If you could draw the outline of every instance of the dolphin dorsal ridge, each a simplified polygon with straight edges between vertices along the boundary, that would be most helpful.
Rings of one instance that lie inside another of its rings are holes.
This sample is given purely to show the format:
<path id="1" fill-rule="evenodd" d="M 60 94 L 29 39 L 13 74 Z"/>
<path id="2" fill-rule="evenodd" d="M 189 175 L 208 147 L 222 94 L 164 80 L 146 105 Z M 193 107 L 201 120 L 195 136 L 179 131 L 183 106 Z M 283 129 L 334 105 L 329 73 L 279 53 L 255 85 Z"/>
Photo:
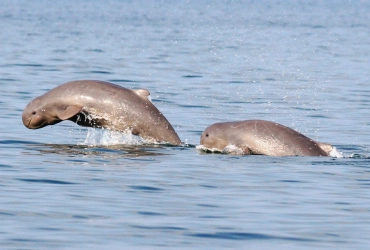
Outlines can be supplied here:
<path id="1" fill-rule="evenodd" d="M 150 96 L 150 92 L 146 89 L 136 89 L 138 90 L 133 90 L 136 94 L 142 98 L 149 99 L 148 97 Z"/>
<path id="2" fill-rule="evenodd" d="M 329 154 L 331 154 L 329 153 L 333 150 L 333 146 L 327 143 L 317 142 L 317 143 L 321 149 L 322 149 Z"/>

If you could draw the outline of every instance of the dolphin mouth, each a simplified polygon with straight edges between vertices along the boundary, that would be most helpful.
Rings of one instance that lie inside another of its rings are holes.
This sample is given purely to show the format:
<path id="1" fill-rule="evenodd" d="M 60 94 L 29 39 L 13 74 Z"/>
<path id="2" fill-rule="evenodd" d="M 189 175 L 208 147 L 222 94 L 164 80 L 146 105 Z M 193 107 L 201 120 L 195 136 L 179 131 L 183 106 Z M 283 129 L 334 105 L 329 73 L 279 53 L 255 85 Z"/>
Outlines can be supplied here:
<path id="1" fill-rule="evenodd" d="M 30 126 L 32 118 L 29 118 L 25 124 L 24 125 L 28 128 L 30 128 Z"/>

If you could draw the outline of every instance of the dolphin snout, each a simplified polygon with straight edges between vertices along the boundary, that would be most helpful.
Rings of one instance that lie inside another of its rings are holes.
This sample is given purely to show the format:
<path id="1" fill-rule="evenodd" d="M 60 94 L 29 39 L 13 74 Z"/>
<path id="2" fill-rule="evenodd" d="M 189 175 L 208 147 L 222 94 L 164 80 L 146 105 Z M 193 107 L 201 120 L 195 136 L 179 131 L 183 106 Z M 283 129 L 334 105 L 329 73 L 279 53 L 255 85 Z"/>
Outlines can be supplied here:
<path id="1" fill-rule="evenodd" d="M 204 140 L 203 134 L 202 133 L 200 140 L 200 144 L 202 145 Z"/>
<path id="2" fill-rule="evenodd" d="M 22 114 L 22 119 L 24 126 L 30 129 L 35 129 L 40 128 L 44 126 L 44 119 L 39 115 L 33 115 L 35 114 L 30 115 L 24 114 L 23 116 Z"/>
<path id="3" fill-rule="evenodd" d="M 24 112 L 22 115 L 22 119 L 24 126 L 28 128 L 30 125 L 32 117 L 27 116 Z"/>
<path id="4" fill-rule="evenodd" d="M 28 129 L 31 123 L 32 118 L 29 119 L 25 121 L 24 120 L 24 124 Z"/>

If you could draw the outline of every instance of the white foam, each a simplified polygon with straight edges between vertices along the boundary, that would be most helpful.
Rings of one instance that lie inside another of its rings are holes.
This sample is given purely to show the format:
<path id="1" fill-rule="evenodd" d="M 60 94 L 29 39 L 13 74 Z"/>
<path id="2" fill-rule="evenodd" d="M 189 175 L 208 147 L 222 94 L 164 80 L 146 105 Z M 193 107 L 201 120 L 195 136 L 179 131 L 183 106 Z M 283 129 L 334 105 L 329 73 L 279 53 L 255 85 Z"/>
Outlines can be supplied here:
<path id="1" fill-rule="evenodd" d="M 215 148 L 208 148 L 202 145 L 197 145 L 196 148 L 197 150 L 206 152 L 210 152 L 214 153 L 214 152 L 218 153 L 222 153 L 223 151 L 220 150 Z"/>
<path id="2" fill-rule="evenodd" d="M 88 128 L 88 133 L 87 133 L 85 141 L 80 144 L 85 145 L 92 146 L 105 145 L 103 146 L 118 145 L 122 144 L 129 145 L 141 145 L 149 142 L 138 136 L 132 135 L 133 134 L 129 131 L 122 132 L 109 130 L 106 129 Z"/>
<path id="3" fill-rule="evenodd" d="M 218 153 L 228 154 L 237 155 L 243 155 L 246 153 L 241 148 L 234 145 L 230 145 L 226 146 L 223 150 L 220 150 L 216 148 L 208 148 L 203 145 L 197 145 L 196 148 L 197 149 L 201 151 L 207 152 Z"/>
<path id="4" fill-rule="evenodd" d="M 225 153 L 231 154 L 234 155 L 244 155 L 246 154 L 244 150 L 241 148 L 234 145 L 227 145 L 223 151 Z"/>
<path id="5" fill-rule="evenodd" d="M 330 151 L 329 156 L 336 158 L 342 158 L 344 157 L 342 153 L 337 151 L 337 150 L 334 146 L 333 149 Z"/>

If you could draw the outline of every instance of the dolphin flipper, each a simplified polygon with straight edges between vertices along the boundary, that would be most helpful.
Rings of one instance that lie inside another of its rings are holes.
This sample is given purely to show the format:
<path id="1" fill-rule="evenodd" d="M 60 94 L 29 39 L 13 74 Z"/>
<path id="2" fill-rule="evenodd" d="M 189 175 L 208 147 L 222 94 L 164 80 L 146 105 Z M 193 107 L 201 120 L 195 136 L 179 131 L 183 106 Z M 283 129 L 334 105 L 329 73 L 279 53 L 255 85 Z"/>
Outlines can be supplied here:
<path id="1" fill-rule="evenodd" d="M 57 112 L 57 115 L 60 120 L 65 120 L 69 119 L 74 116 L 78 114 L 82 109 L 82 107 L 77 105 L 70 105 L 72 106 L 68 106 L 65 110 L 61 110 Z"/>

